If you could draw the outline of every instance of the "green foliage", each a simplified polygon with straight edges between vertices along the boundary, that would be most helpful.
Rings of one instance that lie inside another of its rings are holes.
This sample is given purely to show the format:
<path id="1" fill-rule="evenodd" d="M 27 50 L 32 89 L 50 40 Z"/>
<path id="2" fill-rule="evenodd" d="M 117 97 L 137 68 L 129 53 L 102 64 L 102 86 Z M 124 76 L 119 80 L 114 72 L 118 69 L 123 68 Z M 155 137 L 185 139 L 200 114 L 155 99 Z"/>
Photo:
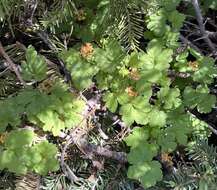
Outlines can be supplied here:
<path id="1" fill-rule="evenodd" d="M 119 44 L 115 41 L 111 40 L 111 41 L 107 43 L 105 47 L 103 49 L 99 48 L 96 49 L 93 56 L 94 56 L 94 59 L 95 63 L 98 67 L 98 68 L 104 72 L 109 73 L 114 72 L 116 68 L 120 63 L 123 57 L 123 52 Z"/>
<path id="2" fill-rule="evenodd" d="M 161 103 L 162 104 L 164 109 L 169 110 L 173 108 L 176 108 L 180 106 L 181 104 L 180 94 L 180 90 L 177 88 L 171 89 L 167 87 L 163 88 L 162 87 L 158 94 L 159 103 Z"/>
<path id="3" fill-rule="evenodd" d="M 195 163 L 187 163 L 189 164 L 183 163 L 183 164 L 179 166 L 178 170 L 172 177 L 171 181 L 167 182 L 170 188 L 183 190 L 188 189 L 209 189 L 214 190 L 216 187 L 217 179 L 216 166 L 215 168 L 216 162 L 216 155 L 217 157 L 216 149 L 213 145 L 209 145 L 207 141 L 201 140 L 197 140 L 195 144 L 193 146 L 189 147 L 188 152 L 189 158 Z"/>
<path id="4" fill-rule="evenodd" d="M 108 109 L 112 112 L 115 112 L 116 111 L 118 106 L 118 102 L 115 95 L 112 93 L 108 93 L 104 96 L 103 100 L 107 103 L 105 104 Z"/>
<path id="5" fill-rule="evenodd" d="M 158 10 L 155 14 L 151 14 L 149 18 L 147 20 L 147 27 L 150 31 L 154 32 L 154 34 L 158 36 L 162 36 L 166 31 L 166 18 L 165 13 L 163 9 Z"/>
<path id="6" fill-rule="evenodd" d="M 63 53 L 62 57 L 65 62 L 67 63 L 67 67 L 71 74 L 73 82 L 78 89 L 81 90 L 87 88 L 92 84 L 92 80 L 93 76 L 97 73 L 98 69 L 95 65 L 83 58 L 82 57 L 79 52 L 73 49 L 72 49 L 68 51 L 64 53 Z"/>
<path id="7" fill-rule="evenodd" d="M 82 90 L 91 86 L 93 79 L 93 78 L 98 72 L 100 70 L 106 73 L 110 73 L 115 71 L 115 68 L 119 65 L 121 60 L 122 60 L 123 55 L 122 57 L 123 52 L 119 44 L 115 41 L 112 41 L 107 43 L 106 47 L 104 49 L 100 48 L 95 48 L 93 53 L 91 53 L 89 58 L 84 55 L 76 49 L 71 49 L 65 52 L 64 52 L 60 55 L 65 61 L 67 65 L 68 70 L 71 72 L 71 76 L 74 84 L 79 90 Z"/>
<path id="8" fill-rule="evenodd" d="M 197 82 L 208 84 L 214 83 L 213 82 L 213 78 L 217 76 L 217 68 L 214 66 L 215 62 L 212 58 L 206 57 L 202 57 L 202 58 L 198 60 L 198 67 L 199 67 L 197 71 L 194 73 L 193 78 L 194 81 Z"/>
<path id="9" fill-rule="evenodd" d="M 158 151 L 159 148 L 157 144 L 151 144 L 146 141 L 149 139 L 149 131 L 146 129 L 136 127 L 138 128 L 135 128 L 132 134 L 128 136 L 125 140 L 128 146 L 131 146 L 131 150 L 129 154 L 128 153 L 128 158 L 129 162 L 134 165 L 129 167 L 128 172 L 128 177 L 133 178 L 138 180 L 142 183 L 144 187 L 150 187 L 154 185 L 155 185 L 156 181 L 161 180 L 162 178 L 161 166 L 159 162 L 155 161 L 152 161 L 153 157 L 157 155 Z"/>
<path id="10" fill-rule="evenodd" d="M 145 164 L 144 168 L 152 165 L 153 159 L 159 151 L 166 152 L 174 151 L 177 145 L 180 144 L 187 145 L 187 137 L 191 130 L 192 123 L 182 104 L 181 97 L 181 91 L 176 87 L 170 86 L 170 81 L 167 75 L 167 70 L 171 67 L 173 50 L 162 46 L 162 43 L 157 40 L 154 40 L 149 43 L 146 53 L 133 53 L 124 60 L 116 70 L 117 75 L 113 78 L 109 76 L 102 81 L 102 77 L 99 77 L 100 73 L 99 72 L 97 77 L 101 79 L 96 81 L 100 84 L 103 83 L 109 85 L 110 92 L 106 93 L 104 100 L 110 111 L 116 112 L 117 108 L 124 122 L 129 126 L 134 123 L 144 125 L 141 129 L 134 129 L 132 134 L 126 139 L 127 144 L 131 147 L 130 153 L 128 155 L 128 160 L 132 165 L 128 173 L 128 176 L 138 179 L 146 188 L 153 185 L 162 178 L 158 175 L 154 176 L 154 170 L 150 185 L 144 176 L 135 176 L 132 172 L 141 167 Z M 159 92 L 157 94 L 157 99 L 151 105 L 150 100 L 154 92 L 151 87 L 157 84 L 161 85 Z M 156 171 L 160 170 L 159 163 L 154 167 Z M 132 68 L 132 70 L 125 69 L 128 67 Z M 143 131 L 142 128 L 146 128 L 148 129 Z M 111 81 L 108 83 L 105 81 L 107 80 Z"/>
<path id="11" fill-rule="evenodd" d="M 147 28 L 154 33 L 154 35 L 163 37 L 161 36 L 165 35 L 168 31 L 168 28 L 174 32 L 179 32 L 179 31 L 183 24 L 183 22 L 185 19 L 185 15 L 178 12 L 176 9 L 180 2 L 179 0 L 170 0 L 166 1 L 159 1 L 159 4 L 153 6 L 153 4 L 150 4 L 150 8 L 148 9 L 149 13 L 147 16 L 146 20 L 147 24 Z M 152 11 L 153 7 L 155 11 L 152 12 Z"/>
<path id="12" fill-rule="evenodd" d="M 139 163 L 135 165 L 135 164 L 129 168 L 128 173 L 128 177 L 131 178 L 136 179 L 141 182 L 142 186 L 146 188 L 146 187 L 150 187 L 154 185 L 155 185 L 156 181 L 160 181 L 162 179 L 162 175 L 161 166 L 159 162 L 155 161 L 150 161 L 152 162 L 147 162 Z"/>
<path id="13" fill-rule="evenodd" d="M 27 129 L 17 130 L 12 131 L 8 134 L 6 138 L 2 150 L 1 148 L 0 161 L 0 166 L 1 170 L 7 168 L 10 172 L 14 172 L 17 174 L 25 174 L 29 171 L 34 171 L 39 174 L 44 175 L 50 171 L 54 171 L 58 170 L 58 162 L 56 159 L 57 149 L 55 145 L 45 141 L 35 144 L 34 143 L 34 139 L 36 138 L 36 134 L 32 131 Z"/>
<path id="14" fill-rule="evenodd" d="M 182 0 L 163 0 L 165 1 L 160 1 L 160 4 L 168 11 L 170 11 L 176 9 L 176 8 L 179 4 L 181 1 Z"/>
<path id="15" fill-rule="evenodd" d="M 36 161 L 37 159 L 36 165 L 35 163 L 33 167 L 35 172 L 41 174 L 41 175 L 45 175 L 50 171 L 57 171 L 59 168 L 59 164 L 55 157 L 57 154 L 57 148 L 54 144 L 50 143 L 47 141 L 43 141 L 43 142 L 36 144 L 33 148 L 32 152 L 34 152 L 34 154 L 38 153 L 37 157 L 36 155 L 32 157 Z"/>
<path id="16" fill-rule="evenodd" d="M 151 108 L 150 107 L 143 97 L 137 97 L 136 99 L 130 100 L 122 105 L 120 109 L 120 113 L 122 116 L 123 121 L 130 126 L 135 120 L 138 124 L 142 124 L 144 125 L 148 123 L 147 113 L 149 113 Z"/>
<path id="17" fill-rule="evenodd" d="M 41 92 L 37 90 L 25 90 L 16 96 L 5 100 L 1 102 L 1 106 L 3 106 L 5 110 L 1 110 L 0 114 L 1 122 L 0 128 L 1 132 L 5 131 L 6 127 L 9 125 L 13 126 L 17 126 L 21 124 L 21 116 L 25 113 L 28 119 L 32 122 L 43 128 L 44 131 L 52 132 L 55 136 L 59 135 L 61 130 L 69 129 L 79 124 L 82 120 L 81 113 L 84 107 L 84 102 L 75 98 L 73 95 L 64 90 L 60 85 L 54 86 L 49 95 Z"/>
<path id="18" fill-rule="evenodd" d="M 180 13 L 176 10 L 172 11 L 172 12 L 168 14 L 168 19 L 172 26 L 172 27 L 175 31 L 179 31 L 182 26 L 185 19 L 185 15 Z"/>
<path id="19" fill-rule="evenodd" d="M 133 131 L 133 135 L 128 135 L 130 136 L 126 137 L 125 141 L 127 145 L 133 147 L 137 147 L 141 144 L 147 141 L 149 137 L 149 135 L 148 131 L 143 128 L 135 127 Z"/>
<path id="20" fill-rule="evenodd" d="M 71 28 L 73 25 L 73 21 L 72 19 L 74 15 L 74 11 L 75 7 L 73 2 L 69 0 L 62 0 L 58 1 L 54 1 L 52 5 L 50 5 L 51 9 L 48 13 L 47 11 L 40 20 L 41 25 L 46 29 L 48 29 L 53 33 L 68 32 L 66 31 L 70 32 Z"/>
<path id="21" fill-rule="evenodd" d="M 11 18 L 13 14 L 16 14 L 15 11 L 18 11 L 20 7 L 18 6 L 22 6 L 22 4 L 21 0 L 16 1 L 12 0 L 0 0 L 0 25 L 2 21 L 3 23 L 5 20 L 10 21 L 10 16 Z"/>
<path id="22" fill-rule="evenodd" d="M 139 43 L 140 38 L 142 38 L 144 30 L 143 13 L 141 10 L 145 7 L 145 4 L 141 1 L 128 1 L 128 3 L 127 3 L 123 0 L 118 1 L 118 2 L 114 0 L 110 0 L 110 4 L 108 14 L 107 13 L 108 18 L 108 22 L 113 23 L 114 23 L 112 29 L 112 30 L 114 34 L 124 46 L 127 51 L 139 49 L 139 47 L 140 41 Z"/>
<path id="23" fill-rule="evenodd" d="M 193 137 L 198 139 L 199 140 L 207 140 L 210 136 L 212 134 L 208 127 L 208 124 L 205 122 L 200 120 L 195 117 L 192 116 L 191 118 L 192 122 L 193 129 L 192 133 Z M 188 145 L 192 146 L 191 145 L 196 143 L 196 141 L 194 140 L 192 142 L 188 143 Z"/>
<path id="24" fill-rule="evenodd" d="M 33 146 L 32 145 L 35 135 L 32 131 L 27 130 L 15 131 L 11 132 L 7 138 L 6 138 L 3 150 L 5 150 L 1 154 L 1 169 L 7 168 L 10 171 L 17 173 L 25 173 L 30 170 L 32 170 L 40 174 L 45 174 L 49 171 L 56 171 L 58 168 L 58 162 L 54 158 L 57 152 L 57 148 L 52 144 L 47 143 L 49 142 L 42 142 Z M 48 109 L 49 108 L 45 106 L 53 107 L 58 106 L 58 103 L 62 105 L 61 100 L 67 104 L 66 100 L 70 101 L 72 97 L 65 92 L 65 96 L 61 89 L 57 87 L 53 89 L 54 94 L 51 97 L 36 90 L 26 90 L 22 92 L 16 97 L 10 98 L 1 102 L 2 106 L 6 109 L 2 110 L 1 115 L 2 122 L 1 123 L 1 131 L 3 132 L 8 125 L 9 124 L 13 126 L 19 125 L 21 122 L 21 116 L 25 111 L 29 118 L 40 115 L 41 111 Z M 76 116 L 75 110 L 83 109 L 79 107 L 79 103 L 75 101 L 73 104 L 73 112 L 71 112 L 72 116 Z M 53 129 L 53 133 L 57 135 L 60 130 L 54 128 L 59 126 L 55 124 Z M 66 120 L 66 123 L 62 129 L 71 124 L 70 121 Z M 60 114 L 65 111 L 62 107 L 59 111 L 59 115 Z M 70 104 L 64 107 L 70 110 Z M 57 105 L 51 105 L 54 100 Z M 68 118 L 70 115 L 69 111 Z"/>
<path id="25" fill-rule="evenodd" d="M 47 65 L 44 58 L 42 56 L 38 55 L 34 48 L 31 46 L 29 46 L 26 51 L 26 61 L 22 63 L 22 75 L 25 80 L 31 80 L 40 81 L 44 79 L 45 79 L 47 70 Z"/>
<path id="26" fill-rule="evenodd" d="M 203 0 L 202 0 L 201 4 L 203 9 L 206 11 L 206 10 L 210 8 L 211 9 L 216 10 L 217 8 L 217 2 L 214 0 L 205 0 L 207 1 Z"/>
<path id="27" fill-rule="evenodd" d="M 189 106 L 190 108 L 194 108 L 197 106 L 198 111 L 201 113 L 209 113 L 214 105 L 215 105 L 216 99 L 217 98 L 213 95 L 210 95 L 209 92 L 209 90 L 207 86 L 199 86 L 195 89 L 194 89 L 190 87 L 186 87 L 184 93 L 184 97 L 185 105 Z"/>
<path id="28" fill-rule="evenodd" d="M 167 82 L 165 79 L 166 74 L 167 70 L 170 66 L 170 64 L 169 64 L 172 60 L 172 53 L 173 53 L 171 49 L 164 49 L 160 43 L 161 42 L 153 41 L 151 42 L 150 43 L 150 48 L 148 48 L 147 53 L 142 55 L 141 55 L 139 68 L 141 68 L 141 79 L 144 81 L 148 81 L 151 83 L 163 84 L 163 83 Z"/>
<path id="29" fill-rule="evenodd" d="M 102 100 L 106 109 L 121 117 L 125 125 L 132 129 L 131 133 L 124 140 L 130 148 L 127 157 L 130 165 L 127 173 L 129 178 L 136 179 L 146 188 L 152 187 L 163 178 L 162 167 L 157 159 L 160 153 L 172 153 L 178 145 L 187 145 L 189 134 L 193 133 L 201 127 L 205 131 L 206 125 L 199 123 L 189 112 L 196 107 L 199 113 L 209 113 L 215 105 L 216 97 L 210 94 L 209 85 L 213 83 L 217 73 L 214 59 L 201 55 L 190 47 L 178 54 L 180 31 L 186 16 L 177 10 L 181 0 L 153 0 L 147 1 L 102 0 L 74 1 L 68 0 L 52 1 L 51 5 L 46 1 L 38 0 L 38 6 L 33 15 L 34 32 L 47 31 L 58 36 L 51 36 L 58 39 L 64 49 L 56 49 L 54 57 L 63 61 L 64 65 L 71 75 L 73 85 L 79 92 L 88 91 L 94 85 L 102 94 Z M 12 59 L 16 63 L 21 64 L 21 72 L 23 79 L 27 81 L 27 87 L 8 96 L 5 92 L 5 97 L 0 102 L 0 130 L 1 134 L 9 133 L 0 147 L 0 169 L 7 169 L 12 172 L 23 174 L 31 171 L 44 175 L 51 171 L 57 171 L 59 168 L 56 156 L 58 152 L 56 145 L 45 140 L 37 142 L 36 135 L 33 131 L 25 129 L 26 124 L 35 129 L 41 130 L 45 137 L 55 143 L 59 143 L 59 139 L 56 141 L 61 132 L 83 125 L 84 119 L 83 112 L 86 104 L 80 98 L 69 91 L 62 81 L 56 81 L 43 88 L 43 84 L 47 79 L 48 68 L 45 58 L 38 53 L 30 44 L 26 51 L 26 58 L 14 59 L 21 54 L 16 52 Z M 9 26 L 13 15 L 16 21 L 22 20 L 24 16 L 20 17 L 16 16 L 14 9 L 9 3 L 20 11 L 26 8 L 21 2 L 0 0 L 0 21 L 6 21 L 7 17 Z M 206 175 L 215 172 L 208 163 L 202 168 Z M 180 71 L 188 75 L 188 79 L 181 79 L 176 76 Z M 206 183 L 201 179 L 198 183 L 201 188 L 206 188 Z M 42 40 L 48 46 L 53 39 Z M 215 7 L 214 1 L 209 1 L 209 7 Z M 169 76 L 171 71 L 175 73 L 173 77 Z M 144 42 L 140 44 L 140 39 L 144 37 Z M 53 57 L 53 52 L 45 51 L 49 54 Z M 189 61 L 189 57 L 193 57 L 195 61 Z M 200 156 L 196 154 L 192 159 Z M 200 150 L 194 150 L 202 154 Z"/>

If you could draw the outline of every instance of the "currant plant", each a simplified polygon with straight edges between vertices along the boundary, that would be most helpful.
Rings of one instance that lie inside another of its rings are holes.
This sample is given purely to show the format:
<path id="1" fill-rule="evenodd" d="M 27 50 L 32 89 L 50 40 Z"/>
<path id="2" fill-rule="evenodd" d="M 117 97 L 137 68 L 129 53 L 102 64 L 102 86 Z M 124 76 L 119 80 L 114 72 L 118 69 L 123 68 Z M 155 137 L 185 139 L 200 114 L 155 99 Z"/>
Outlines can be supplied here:
<path id="1" fill-rule="evenodd" d="M 6 135 L 3 148 L 2 146 L 0 161 L 0 170 L 6 168 L 10 171 L 19 174 L 24 174 L 30 171 L 34 171 L 42 175 L 46 174 L 50 171 L 57 171 L 59 168 L 58 162 L 55 158 L 57 153 L 57 147 L 53 144 L 49 143 L 48 141 L 44 141 L 39 143 L 34 142 L 36 135 L 33 131 L 25 129 L 20 130 L 15 130 Z"/>
<path id="2" fill-rule="evenodd" d="M 78 125 L 82 123 L 82 112 L 85 105 L 83 101 L 69 92 L 66 85 L 62 84 L 60 80 L 56 78 L 48 87 L 35 89 L 31 88 L 27 88 L 22 90 L 16 95 L 3 100 L 0 103 L 2 108 L 0 112 L 0 131 L 5 137 L 2 141 L 0 161 L 0 169 L 7 169 L 12 172 L 20 174 L 24 174 L 29 171 L 33 171 L 42 175 L 46 174 L 50 171 L 55 171 L 59 169 L 57 157 L 58 150 L 55 144 L 50 143 L 45 140 L 41 142 L 37 142 L 38 135 L 24 126 L 20 128 L 25 120 L 40 128 L 45 132 L 51 132 L 54 136 L 58 136 L 60 132 Z M 45 60 L 42 56 L 37 55 L 36 51 L 30 46 L 26 52 L 26 62 L 23 62 L 22 69 L 22 75 L 24 79 L 32 81 L 41 81 L 46 77 L 47 67 Z M 8 126 L 13 130 L 7 133 Z"/>
<path id="3" fill-rule="evenodd" d="M 179 31 L 186 16 L 180 13 L 175 9 L 181 1 L 159 1 L 149 5 L 145 20 L 147 30 L 144 37 L 150 40 L 148 44 L 145 52 L 140 51 L 136 51 L 126 54 L 124 50 L 117 41 L 111 39 L 102 42 L 102 48 L 92 46 L 89 50 L 88 59 L 83 55 L 81 50 L 85 47 L 71 49 L 61 56 L 67 63 L 69 69 L 72 70 L 72 77 L 76 84 L 79 79 L 81 84 L 84 83 L 83 90 L 95 82 L 99 88 L 105 91 L 103 99 L 107 108 L 112 112 L 120 114 L 124 123 L 130 127 L 137 126 L 132 129 L 132 133 L 125 139 L 126 144 L 131 147 L 130 151 L 128 155 L 128 160 L 131 165 L 128 171 L 128 177 L 139 180 L 145 188 L 153 186 L 158 181 L 162 180 L 161 164 L 155 159 L 160 152 L 167 153 L 174 151 L 178 144 L 186 145 L 188 141 L 188 136 L 191 132 L 194 124 L 192 116 L 188 110 L 196 108 L 201 113 L 206 113 L 210 112 L 216 101 L 215 96 L 210 94 L 208 85 L 212 83 L 217 71 L 214 65 L 214 60 L 200 55 L 189 48 L 180 54 L 176 55 L 176 50 L 179 46 Z M 171 79 L 168 74 L 170 70 L 177 72 L 186 72 L 190 76 L 187 83 L 183 86 L 181 81 Z M 86 67 L 86 78 L 78 67 Z M 196 61 L 189 62 L 187 58 L 190 54 Z M 82 86 L 78 87 L 82 90 Z M 149 10 L 156 10 L 152 12 Z"/>
<path id="4" fill-rule="evenodd" d="M 66 1 L 53 1 L 54 9 L 50 9 L 41 17 L 39 13 L 43 12 L 43 6 L 39 7 L 35 14 L 40 18 L 36 26 L 56 35 L 67 33 L 75 39 L 71 41 L 65 37 L 64 48 L 55 55 L 58 61 L 62 61 L 71 75 L 73 86 L 78 91 L 82 92 L 94 86 L 102 92 L 102 102 L 109 111 L 121 117 L 125 125 L 131 129 L 131 133 L 124 140 L 126 145 L 130 147 L 127 158 L 130 165 L 128 169 L 128 177 L 137 180 L 146 188 L 154 186 L 157 182 L 162 180 L 163 176 L 161 163 L 157 159 L 159 154 L 173 152 L 178 145 L 187 145 L 188 137 L 194 130 L 196 121 L 191 112 L 196 110 L 200 113 L 209 113 L 215 105 L 216 97 L 210 93 L 209 87 L 217 75 L 217 70 L 214 59 L 202 55 L 188 46 L 181 52 L 177 53 L 177 49 L 181 46 L 179 42 L 181 28 L 186 16 L 178 11 L 181 0 L 118 1 L 117 7 L 114 0 L 102 0 L 74 1 L 68 0 Z M 58 137 L 60 134 L 80 125 L 84 122 L 82 114 L 85 108 L 85 103 L 78 95 L 69 91 L 69 86 L 59 79 L 53 79 L 48 75 L 49 69 L 46 58 L 39 53 L 30 45 L 25 52 L 25 59 L 21 63 L 21 76 L 28 83 L 26 87 L 0 101 L 0 106 L 5 109 L 0 109 L 0 133 L 3 138 L 0 142 L 0 170 L 7 169 L 12 172 L 24 174 L 31 171 L 44 175 L 51 171 L 59 170 L 58 159 L 59 150 L 56 145 L 48 141 L 47 136 Z M 0 6 L 0 20 L 4 20 L 7 14 Z M 182 78 L 177 73 L 184 73 L 186 77 Z M 141 37 L 145 44 L 139 44 Z M 49 47 L 48 40 L 44 40 Z"/>
<path id="5" fill-rule="evenodd" d="M 82 115 L 81 113 L 85 105 L 83 101 L 76 98 L 66 91 L 63 90 L 59 85 L 54 86 L 49 95 L 38 90 L 33 89 L 29 89 L 19 93 L 17 96 L 8 99 L 1 102 L 1 107 L 4 107 L 4 110 L 1 110 L 1 120 L 0 131 L 3 132 L 5 131 L 7 126 L 11 125 L 15 127 L 20 125 L 22 122 L 22 115 L 25 114 L 30 122 L 34 123 L 41 127 L 44 131 L 48 131 L 52 132 L 55 137 L 60 134 L 61 130 L 69 129 L 79 124 L 82 120 Z"/>
<path id="6" fill-rule="evenodd" d="M 31 46 L 30 45 L 26 52 L 26 62 L 23 62 L 22 67 L 22 74 L 24 79 L 27 80 L 31 80 L 40 81 L 46 78 L 47 66 L 47 65 L 44 58 L 41 56 L 37 55 L 37 53 L 33 47 Z"/>
<path id="7" fill-rule="evenodd" d="M 90 85 L 94 80 L 101 89 L 106 91 L 103 99 L 107 107 L 111 112 L 120 114 L 126 125 L 130 126 L 137 125 L 133 130 L 132 134 L 125 139 L 127 145 L 131 147 L 131 151 L 128 155 L 128 161 L 133 165 L 129 167 L 128 176 L 131 178 L 137 179 L 146 187 L 153 186 L 156 182 L 162 179 L 161 164 L 154 159 L 160 152 L 170 152 L 174 150 L 178 144 L 186 145 L 188 136 L 192 129 L 193 123 L 191 114 L 186 112 L 186 108 L 192 109 L 196 107 L 200 113 L 206 113 L 210 112 L 216 101 L 215 96 L 209 94 L 208 84 L 210 84 L 217 73 L 214 65 L 214 61 L 210 59 L 212 65 L 209 70 L 203 71 L 203 67 L 204 61 L 199 61 L 209 59 L 205 57 L 197 59 L 198 68 L 192 68 L 192 64 L 186 60 L 182 63 L 187 72 L 191 73 L 191 77 L 189 85 L 184 89 L 173 81 L 168 76 L 168 70 L 172 68 L 178 72 L 183 70 L 177 67 L 179 58 L 173 58 L 174 53 L 173 49 L 163 46 L 159 40 L 155 39 L 149 43 L 146 52 L 134 52 L 130 55 L 125 55 L 122 49 L 117 42 L 107 43 L 103 49 L 95 48 L 91 56 L 88 60 L 83 58 L 79 50 L 69 50 L 68 53 L 73 51 L 75 53 L 67 55 L 65 53 L 63 57 L 68 64 L 68 69 L 75 68 L 80 64 L 88 67 L 88 70 L 93 69 L 94 73 L 85 78 L 80 69 L 75 69 L 72 76 L 79 78 L 74 78 L 75 82 L 79 80 L 86 85 Z M 200 75 L 207 76 L 207 80 L 200 81 Z M 194 90 L 195 81 L 199 84 Z"/>

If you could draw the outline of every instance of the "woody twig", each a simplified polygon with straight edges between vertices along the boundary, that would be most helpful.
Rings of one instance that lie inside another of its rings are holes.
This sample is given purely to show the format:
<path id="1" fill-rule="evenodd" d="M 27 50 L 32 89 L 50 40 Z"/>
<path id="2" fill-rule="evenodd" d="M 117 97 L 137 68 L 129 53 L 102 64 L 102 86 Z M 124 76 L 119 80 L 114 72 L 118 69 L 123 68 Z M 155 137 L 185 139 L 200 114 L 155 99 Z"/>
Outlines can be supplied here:
<path id="1" fill-rule="evenodd" d="M 19 71 L 17 68 L 17 67 L 6 52 L 5 53 L 4 46 L 3 48 L 1 41 L 0 44 L 0 55 L 2 55 L 2 56 L 6 61 L 9 65 L 10 69 L 15 73 L 18 79 L 21 83 L 22 84 L 25 86 L 26 86 L 26 82 L 23 80 Z"/>

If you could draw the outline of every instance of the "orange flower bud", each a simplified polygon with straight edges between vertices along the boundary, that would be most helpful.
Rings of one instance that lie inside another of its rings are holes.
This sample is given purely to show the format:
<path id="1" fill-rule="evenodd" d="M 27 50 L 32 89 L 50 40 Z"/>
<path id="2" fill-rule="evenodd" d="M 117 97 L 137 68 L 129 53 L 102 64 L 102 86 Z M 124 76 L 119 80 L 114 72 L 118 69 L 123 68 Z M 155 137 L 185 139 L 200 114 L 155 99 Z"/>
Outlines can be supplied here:
<path id="1" fill-rule="evenodd" d="M 132 68 L 129 74 L 130 78 L 131 79 L 137 81 L 140 79 L 140 75 L 137 69 L 138 68 Z"/>
<path id="2" fill-rule="evenodd" d="M 197 71 L 199 67 L 199 65 L 197 61 L 193 61 L 192 63 L 191 60 L 188 64 L 192 69 L 193 71 Z"/>
<path id="3" fill-rule="evenodd" d="M 125 92 L 127 92 L 129 96 L 134 97 L 138 96 L 138 93 L 132 89 L 134 88 L 130 86 L 131 87 L 127 87 L 125 90 Z"/>
<path id="4" fill-rule="evenodd" d="M 80 53 L 82 57 L 87 58 L 91 57 L 91 56 L 93 53 L 94 49 L 91 43 L 85 43 L 80 49 Z"/>
<path id="5" fill-rule="evenodd" d="M 77 17 L 76 16 L 77 20 L 78 21 L 84 21 L 86 18 L 86 14 L 84 10 L 82 9 L 78 10 L 78 11 L 76 15 Z"/>

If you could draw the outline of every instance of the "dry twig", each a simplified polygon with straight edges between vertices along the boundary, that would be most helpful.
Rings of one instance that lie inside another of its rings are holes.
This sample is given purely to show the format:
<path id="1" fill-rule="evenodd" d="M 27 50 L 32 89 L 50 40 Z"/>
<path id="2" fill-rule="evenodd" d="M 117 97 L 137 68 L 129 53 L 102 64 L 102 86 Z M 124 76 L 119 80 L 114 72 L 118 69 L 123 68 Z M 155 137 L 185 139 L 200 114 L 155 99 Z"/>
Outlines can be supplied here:
<path id="1" fill-rule="evenodd" d="M 182 35 L 180 35 L 180 39 L 183 43 L 188 45 L 189 46 L 194 49 L 201 54 L 203 54 L 200 49 L 189 40 Z"/>
<path id="2" fill-rule="evenodd" d="M 24 12 L 24 16 L 23 20 L 25 28 L 26 27 L 32 27 L 33 23 L 33 20 L 34 14 L 36 10 L 38 3 L 38 1 L 36 0 L 26 0 L 25 3 Z"/>
<path id="3" fill-rule="evenodd" d="M 192 0 L 192 4 L 194 8 L 196 16 L 197 22 L 198 22 L 201 34 L 202 35 L 204 40 L 212 51 L 214 54 L 216 51 L 216 49 L 214 45 L 211 40 L 210 40 L 207 32 L 204 25 L 203 20 L 202 14 L 200 8 L 198 1 L 199 0 Z"/>
<path id="4" fill-rule="evenodd" d="M 3 47 L 1 41 L 0 43 L 0 55 L 4 56 L 3 57 L 7 62 L 12 70 L 13 70 L 17 77 L 20 82 L 25 86 L 26 86 L 26 84 L 24 80 L 22 79 L 21 75 L 16 66 L 8 55 L 5 51 Z"/>

